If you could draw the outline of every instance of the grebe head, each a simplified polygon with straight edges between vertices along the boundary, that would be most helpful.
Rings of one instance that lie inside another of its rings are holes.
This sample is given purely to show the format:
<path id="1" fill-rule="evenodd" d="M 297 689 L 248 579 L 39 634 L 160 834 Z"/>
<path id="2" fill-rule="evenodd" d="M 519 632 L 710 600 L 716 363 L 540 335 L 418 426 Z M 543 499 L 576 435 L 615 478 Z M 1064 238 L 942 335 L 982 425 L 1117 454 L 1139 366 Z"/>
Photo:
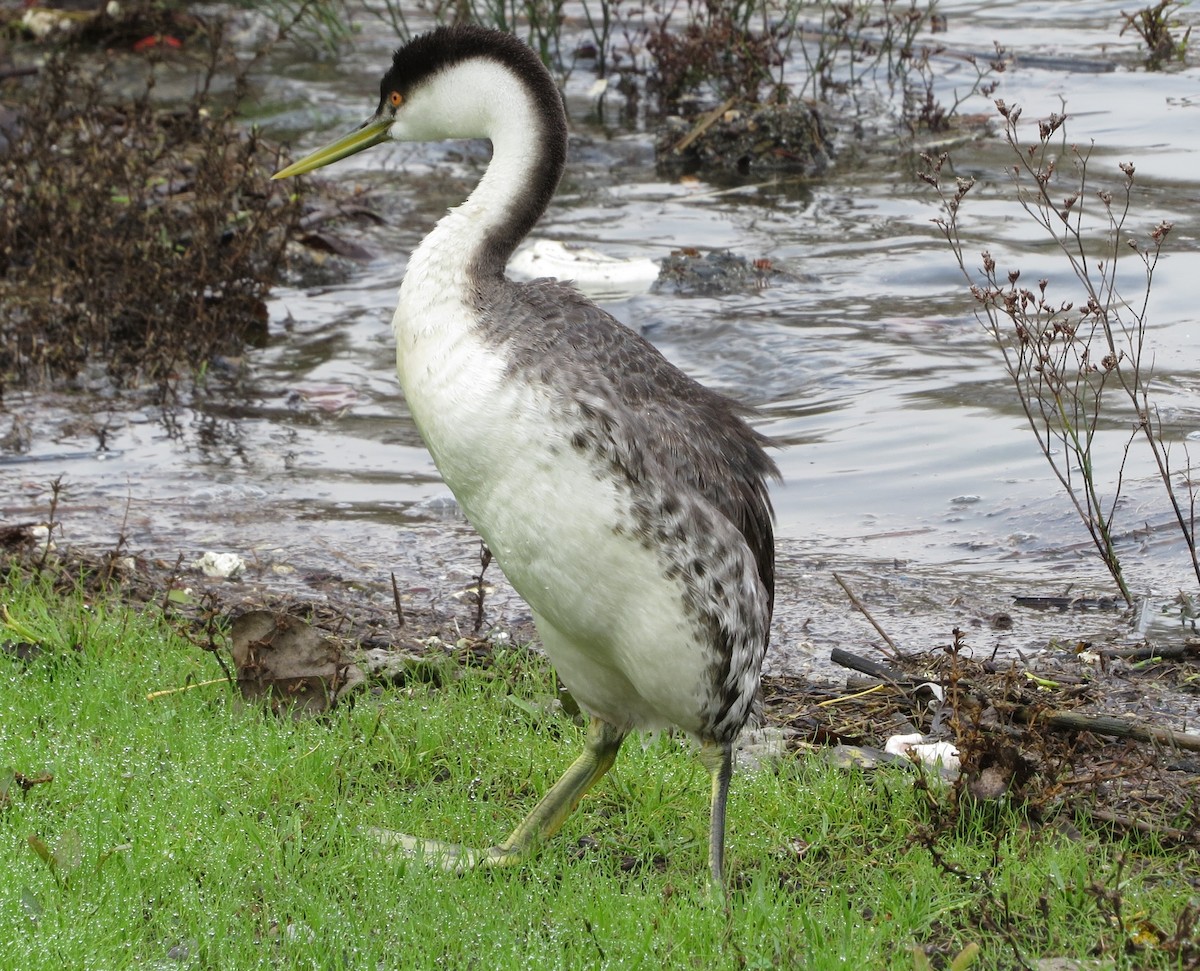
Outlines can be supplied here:
<path id="1" fill-rule="evenodd" d="M 464 138 L 519 139 L 533 151 L 547 152 L 558 175 L 565 161 L 566 123 L 561 97 L 547 69 L 529 47 L 511 35 L 470 25 L 443 27 L 417 37 L 395 52 L 392 65 L 381 80 L 379 101 L 375 113 L 362 126 L 279 171 L 272 178 L 279 179 L 307 173 L 387 141 L 409 142 Z"/>

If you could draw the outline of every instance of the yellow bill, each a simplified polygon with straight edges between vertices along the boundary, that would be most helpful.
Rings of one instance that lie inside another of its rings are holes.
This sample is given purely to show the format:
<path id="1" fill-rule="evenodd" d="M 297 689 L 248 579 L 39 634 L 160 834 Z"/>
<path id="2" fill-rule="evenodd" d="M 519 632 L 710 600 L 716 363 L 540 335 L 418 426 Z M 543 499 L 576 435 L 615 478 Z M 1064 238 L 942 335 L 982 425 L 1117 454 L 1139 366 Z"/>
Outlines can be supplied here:
<path id="1" fill-rule="evenodd" d="M 318 149 L 274 174 L 271 179 L 282 179 L 310 172 L 379 144 L 387 140 L 391 121 L 372 119 L 359 128 Z"/>

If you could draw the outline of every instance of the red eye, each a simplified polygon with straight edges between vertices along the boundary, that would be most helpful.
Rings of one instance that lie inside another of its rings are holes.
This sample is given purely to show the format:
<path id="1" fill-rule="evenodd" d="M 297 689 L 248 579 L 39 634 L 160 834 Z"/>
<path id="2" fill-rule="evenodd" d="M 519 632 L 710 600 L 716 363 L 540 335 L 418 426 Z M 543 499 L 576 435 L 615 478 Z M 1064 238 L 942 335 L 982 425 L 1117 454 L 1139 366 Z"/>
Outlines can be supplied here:
<path id="1" fill-rule="evenodd" d="M 390 104 L 394 108 L 399 108 L 403 103 L 403 95 L 398 91 L 392 91 L 389 97 Z"/>

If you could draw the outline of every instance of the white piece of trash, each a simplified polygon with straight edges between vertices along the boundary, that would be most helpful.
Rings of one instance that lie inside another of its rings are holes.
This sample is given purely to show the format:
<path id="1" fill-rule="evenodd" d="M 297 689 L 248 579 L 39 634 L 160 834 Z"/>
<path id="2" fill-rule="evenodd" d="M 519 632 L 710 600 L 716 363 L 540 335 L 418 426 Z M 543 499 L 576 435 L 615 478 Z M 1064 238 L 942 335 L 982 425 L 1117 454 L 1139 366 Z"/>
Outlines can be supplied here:
<path id="1" fill-rule="evenodd" d="M 508 263 L 508 272 L 517 280 L 528 280 L 540 277 L 551 277 L 571 282 L 581 291 L 594 298 L 622 298 L 648 292 L 659 275 L 659 263 L 647 258 L 618 259 L 589 248 L 569 247 L 558 241 L 539 239 L 522 246 Z"/>
<path id="2" fill-rule="evenodd" d="M 921 733 L 910 734 L 890 736 L 885 744 L 885 751 L 890 754 L 913 759 L 930 768 L 936 769 L 949 776 L 956 776 L 962 766 L 958 750 L 951 742 L 927 742 Z"/>
<path id="3" fill-rule="evenodd" d="M 210 551 L 205 553 L 194 562 L 193 566 L 201 570 L 208 577 L 232 578 L 241 574 L 246 569 L 246 562 L 241 556 L 235 553 L 219 553 Z"/>

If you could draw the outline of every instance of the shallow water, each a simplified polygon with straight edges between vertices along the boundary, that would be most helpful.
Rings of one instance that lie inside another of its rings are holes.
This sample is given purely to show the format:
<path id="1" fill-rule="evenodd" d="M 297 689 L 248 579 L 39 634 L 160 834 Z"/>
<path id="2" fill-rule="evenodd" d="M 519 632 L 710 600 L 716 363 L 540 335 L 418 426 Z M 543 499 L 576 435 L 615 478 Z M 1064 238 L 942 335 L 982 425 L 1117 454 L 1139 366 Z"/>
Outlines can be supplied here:
<path id="1" fill-rule="evenodd" d="M 834 568 L 847 574 L 892 636 L 914 649 L 949 640 L 952 626 L 975 631 L 978 645 L 1023 648 L 1126 630 L 1115 615 L 1057 616 L 1013 609 L 1011 594 L 1109 590 L 1105 575 L 1027 426 L 944 240 L 931 222 L 940 209 L 905 151 L 848 150 L 832 175 L 808 183 L 785 177 L 732 189 L 657 174 L 649 136 L 621 128 L 614 112 L 599 121 L 586 92 L 593 78 L 578 70 L 569 83 L 573 161 L 537 236 L 625 258 L 659 259 L 681 245 L 767 258 L 795 278 L 766 288 L 711 297 L 640 293 L 601 301 L 689 373 L 761 409 L 763 430 L 776 440 L 784 482 L 774 490 L 781 558 L 777 666 L 805 666 L 831 643 L 854 647 L 876 637 L 831 578 Z M 382 147 L 328 171 L 344 187 L 360 185 L 389 222 L 362 232 L 375 257 L 335 287 L 279 287 L 271 303 L 271 343 L 249 353 L 250 389 L 235 400 L 214 393 L 165 422 L 155 410 L 81 396 L 8 395 L 4 407 L 36 430 L 27 452 L 0 454 L 3 519 L 44 518 L 49 480 L 64 474 L 69 489 L 58 513 L 68 541 L 110 543 L 124 522 L 129 545 L 171 559 L 209 549 L 240 550 L 271 571 L 333 569 L 351 581 L 380 586 L 391 569 L 441 597 L 476 569 L 476 550 L 408 417 L 394 377 L 389 318 L 407 254 L 445 208 L 460 201 L 486 163 L 481 145 Z M 950 50 L 988 53 L 997 39 L 1016 57 L 996 93 L 1033 120 L 1067 105 L 1070 139 L 1093 146 L 1091 168 L 1098 182 L 1119 185 L 1118 161 L 1135 161 L 1139 180 L 1130 225 L 1146 232 L 1164 218 L 1175 222 L 1149 304 L 1156 396 L 1178 440 L 1200 435 L 1200 333 L 1192 307 L 1200 253 L 1193 214 L 1200 189 L 1200 68 L 1147 74 L 1132 36 L 1118 37 L 1121 2 L 943 4 L 950 30 L 936 38 Z M 298 154 L 361 121 L 370 112 L 392 43 L 372 27 L 338 64 L 279 63 L 263 125 Z M 978 179 L 962 220 L 969 255 L 988 248 L 1003 267 L 1020 266 L 1026 281 L 1047 275 L 1065 300 L 1078 296 L 1056 255 L 1016 203 L 1006 177 L 1007 149 L 993 136 L 953 147 L 955 171 Z M 1142 531 L 1122 548 L 1133 587 L 1156 597 L 1140 627 L 1170 637 L 1183 628 L 1160 609 L 1177 589 L 1195 585 L 1144 451 L 1135 448 L 1126 473 L 1125 525 Z M 947 55 L 942 97 L 970 83 L 963 63 Z M 1118 421 L 1100 433 L 1100 450 L 1119 449 L 1129 433 Z M 493 606 L 520 613 L 519 601 L 502 591 Z M 978 97 L 963 110 L 988 113 L 990 104 Z M 1129 260 L 1128 290 L 1138 290 L 1137 268 Z M 992 623 L 998 612 L 1014 619 L 1013 629 Z"/>

